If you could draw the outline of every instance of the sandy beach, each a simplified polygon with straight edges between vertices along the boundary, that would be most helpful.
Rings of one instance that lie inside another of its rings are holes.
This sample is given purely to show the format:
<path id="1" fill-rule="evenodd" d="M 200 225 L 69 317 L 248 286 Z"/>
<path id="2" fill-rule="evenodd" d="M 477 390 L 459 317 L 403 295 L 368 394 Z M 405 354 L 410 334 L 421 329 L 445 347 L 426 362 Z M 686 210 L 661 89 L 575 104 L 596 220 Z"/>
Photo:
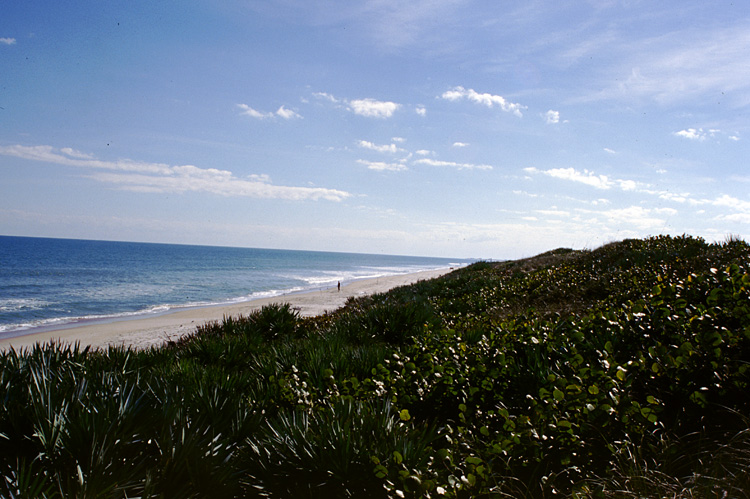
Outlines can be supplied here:
<path id="1" fill-rule="evenodd" d="M 222 320 L 226 316 L 235 316 L 244 315 L 269 303 L 288 303 L 298 310 L 302 316 L 314 316 L 338 309 L 343 306 L 348 298 L 383 292 L 393 288 L 440 276 L 452 270 L 448 268 L 444 269 L 359 280 L 341 286 L 341 290 L 334 288 L 285 295 L 225 305 L 185 309 L 160 315 L 142 317 L 95 324 L 82 324 L 51 331 L 39 332 L 18 337 L 0 340 L 0 349 L 7 349 L 11 346 L 17 350 L 30 347 L 39 342 L 60 341 L 66 343 L 79 342 L 82 346 L 105 347 L 112 345 L 122 345 L 137 348 L 146 348 L 179 338 L 194 331 L 196 327 L 207 322 Z"/>

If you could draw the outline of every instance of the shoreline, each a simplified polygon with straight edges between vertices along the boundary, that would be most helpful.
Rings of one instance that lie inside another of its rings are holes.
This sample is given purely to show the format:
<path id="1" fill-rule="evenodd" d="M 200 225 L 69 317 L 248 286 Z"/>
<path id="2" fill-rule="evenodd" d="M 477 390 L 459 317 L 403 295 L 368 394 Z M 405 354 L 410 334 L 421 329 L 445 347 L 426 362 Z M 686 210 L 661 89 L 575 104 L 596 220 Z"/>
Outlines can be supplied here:
<path id="1" fill-rule="evenodd" d="M 220 321 L 226 316 L 246 315 L 255 310 L 272 303 L 288 303 L 304 317 L 315 316 L 341 308 L 349 298 L 384 292 L 396 287 L 434 278 L 451 272 L 453 268 L 439 269 L 356 280 L 342 284 L 340 292 L 336 287 L 261 298 L 236 303 L 181 309 L 155 315 L 138 316 L 93 323 L 68 324 L 52 330 L 33 332 L 0 340 L 0 350 L 14 348 L 18 350 L 30 348 L 39 343 L 54 341 L 70 344 L 79 342 L 82 347 L 103 348 L 110 346 L 121 346 L 137 348 L 148 348 L 176 340 L 195 331 L 196 327 L 211 321 Z"/>

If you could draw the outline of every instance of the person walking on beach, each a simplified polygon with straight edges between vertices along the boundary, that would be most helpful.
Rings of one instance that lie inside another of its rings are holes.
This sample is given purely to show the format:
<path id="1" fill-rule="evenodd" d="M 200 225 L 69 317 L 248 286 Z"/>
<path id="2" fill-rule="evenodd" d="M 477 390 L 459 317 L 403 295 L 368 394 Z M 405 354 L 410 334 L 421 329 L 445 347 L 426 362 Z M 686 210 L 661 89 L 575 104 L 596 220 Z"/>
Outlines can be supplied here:
<path id="1" fill-rule="evenodd" d="M 338 283 L 338 291 L 340 292 L 341 287 L 340 280 Z"/>

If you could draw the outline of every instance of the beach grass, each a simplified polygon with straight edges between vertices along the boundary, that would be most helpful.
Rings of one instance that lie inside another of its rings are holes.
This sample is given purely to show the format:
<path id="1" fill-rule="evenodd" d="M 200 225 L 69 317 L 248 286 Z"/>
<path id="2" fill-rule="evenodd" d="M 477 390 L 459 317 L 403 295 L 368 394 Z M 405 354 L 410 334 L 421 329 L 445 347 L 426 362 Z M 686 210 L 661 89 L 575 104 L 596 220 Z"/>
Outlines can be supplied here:
<path id="1" fill-rule="evenodd" d="M 374 295 L 350 299 L 343 308 L 317 317 L 302 317 L 286 303 L 271 304 L 246 316 L 208 323 L 177 341 L 144 350 L 115 347 L 95 349 L 56 343 L 0 353 L 0 497 L 358 497 L 671 498 L 750 497 L 750 246 L 736 237 L 712 245 L 698 238 L 661 236 L 613 243 L 591 251 L 555 250 L 525 260 L 477 263 L 440 277 Z"/>

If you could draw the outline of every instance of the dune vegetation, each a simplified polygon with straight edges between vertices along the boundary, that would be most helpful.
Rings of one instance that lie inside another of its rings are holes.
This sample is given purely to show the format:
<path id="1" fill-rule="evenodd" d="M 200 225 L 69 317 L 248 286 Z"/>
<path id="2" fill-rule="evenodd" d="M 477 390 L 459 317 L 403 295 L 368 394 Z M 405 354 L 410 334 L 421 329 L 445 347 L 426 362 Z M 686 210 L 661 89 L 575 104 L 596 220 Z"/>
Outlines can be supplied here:
<path id="1" fill-rule="evenodd" d="M 559 249 L 520 261 L 476 263 L 439 278 L 349 301 L 342 309 L 314 318 L 302 318 L 286 304 L 270 305 L 248 316 L 207 324 L 179 342 L 141 351 L 119 348 L 92 350 L 55 343 L 0 355 L 0 497 L 229 497 L 320 498 L 352 497 L 673 498 L 742 498 L 750 496 L 750 246 L 737 238 L 710 245 L 699 238 L 658 236 L 644 240 L 628 240 L 585 251 Z"/>

